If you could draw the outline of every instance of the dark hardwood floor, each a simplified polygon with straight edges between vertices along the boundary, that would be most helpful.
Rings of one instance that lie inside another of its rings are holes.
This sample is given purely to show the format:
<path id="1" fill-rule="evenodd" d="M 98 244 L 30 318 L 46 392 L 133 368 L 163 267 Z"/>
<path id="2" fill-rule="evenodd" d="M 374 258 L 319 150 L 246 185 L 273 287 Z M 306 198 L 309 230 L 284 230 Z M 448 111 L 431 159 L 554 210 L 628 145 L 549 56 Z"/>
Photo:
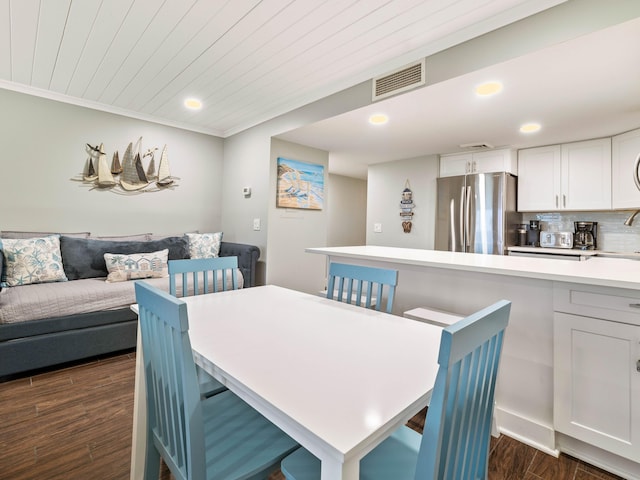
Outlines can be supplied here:
<path id="1" fill-rule="evenodd" d="M 135 360 L 135 353 L 127 353 L 0 383 L 0 479 L 21 480 L 41 479 L 56 480 L 129 480 Z M 489 480 L 608 480 L 620 478 L 562 454 L 558 460 L 503 435 L 492 441 L 489 472 Z M 410 426 L 421 432 L 424 420 L 424 411 L 410 421 Z M 279 471 L 271 476 L 270 480 L 285 479 Z M 165 468 L 161 476 L 163 480 L 173 478 Z"/>

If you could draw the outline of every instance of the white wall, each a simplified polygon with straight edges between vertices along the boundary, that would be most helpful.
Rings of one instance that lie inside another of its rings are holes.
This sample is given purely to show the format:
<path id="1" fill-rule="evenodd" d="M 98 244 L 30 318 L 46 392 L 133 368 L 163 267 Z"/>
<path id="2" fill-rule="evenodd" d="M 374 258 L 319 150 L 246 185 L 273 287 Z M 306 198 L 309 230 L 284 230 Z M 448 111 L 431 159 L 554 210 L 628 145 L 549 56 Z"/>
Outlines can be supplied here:
<path id="1" fill-rule="evenodd" d="M 266 270 L 266 283 L 273 284 L 310 293 L 316 293 L 324 288 L 322 272 L 325 268 L 325 260 L 319 256 L 305 253 L 305 248 L 315 246 L 322 247 L 327 245 L 328 213 L 325 202 L 322 210 L 276 208 L 277 157 L 281 157 L 324 166 L 325 199 L 330 198 L 331 193 L 328 183 L 328 152 L 276 139 L 272 139 L 269 208 L 269 229 L 268 233 L 269 259 Z"/>
<path id="2" fill-rule="evenodd" d="M 2 199 L 0 203 L 0 230 L 58 231 L 62 232 L 89 231 L 95 234 L 174 233 L 197 230 L 208 231 L 221 229 L 221 184 L 223 161 L 223 141 L 219 138 L 178 129 L 5 90 L 0 90 L 0 103 L 2 110 L 0 117 L 0 171 Z M 72 179 L 82 173 L 87 158 L 85 143 L 94 145 L 103 142 L 110 162 L 113 151 L 118 149 L 121 158 L 129 142 L 135 142 L 143 136 L 142 151 L 167 144 L 171 173 L 178 178 L 176 189 L 126 196 L 99 190 L 90 190 L 86 185 Z"/>
<path id="3" fill-rule="evenodd" d="M 368 176 L 366 243 L 370 245 L 433 249 L 436 205 L 436 179 L 438 175 L 438 155 L 427 156 L 372 165 L 368 168 Z M 404 233 L 400 213 L 400 203 L 407 179 L 413 194 L 413 201 L 415 205 L 411 233 Z M 382 233 L 373 232 L 375 223 L 382 223 Z"/>
<path id="4" fill-rule="evenodd" d="M 366 241 L 367 181 L 340 175 L 329 175 L 329 190 L 331 194 L 327 199 L 328 221 L 327 246 L 365 245 Z"/>

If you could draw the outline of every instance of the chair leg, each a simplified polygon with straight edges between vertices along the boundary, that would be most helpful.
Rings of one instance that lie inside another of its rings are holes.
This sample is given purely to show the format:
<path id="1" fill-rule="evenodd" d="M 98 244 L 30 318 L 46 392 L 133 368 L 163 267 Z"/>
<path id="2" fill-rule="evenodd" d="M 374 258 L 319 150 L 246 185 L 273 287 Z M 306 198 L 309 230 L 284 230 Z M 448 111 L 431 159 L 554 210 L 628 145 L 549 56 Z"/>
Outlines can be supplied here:
<path id="1" fill-rule="evenodd" d="M 153 443 L 154 442 L 147 442 L 147 446 L 145 456 L 145 461 L 144 480 L 158 480 L 160 472 L 160 463 L 161 457 L 159 452 Z"/>

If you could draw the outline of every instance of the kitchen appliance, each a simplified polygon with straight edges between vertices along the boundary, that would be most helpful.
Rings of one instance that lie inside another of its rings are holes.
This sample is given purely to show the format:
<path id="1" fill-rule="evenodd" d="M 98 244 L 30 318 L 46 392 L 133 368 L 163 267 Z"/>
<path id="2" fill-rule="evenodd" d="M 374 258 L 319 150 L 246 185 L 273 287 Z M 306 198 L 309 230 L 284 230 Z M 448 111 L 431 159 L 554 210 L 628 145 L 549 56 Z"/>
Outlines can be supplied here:
<path id="1" fill-rule="evenodd" d="M 513 246 L 516 239 L 515 229 L 522 216 L 516 212 L 516 177 L 505 172 L 442 177 L 437 179 L 437 213 L 435 233 L 435 250 L 505 255 L 508 246 Z"/>
<path id="2" fill-rule="evenodd" d="M 560 248 L 569 249 L 573 248 L 574 240 L 574 236 L 573 232 L 563 231 L 540 231 L 540 247 L 549 248 Z"/>
<path id="3" fill-rule="evenodd" d="M 528 229 L 526 224 L 519 224 L 516 229 L 515 244 L 517 246 L 526 246 L 528 241 Z"/>
<path id="4" fill-rule="evenodd" d="M 536 220 L 530 220 L 528 233 L 527 240 L 527 245 L 536 247 L 540 246 L 540 221 Z"/>
<path id="5" fill-rule="evenodd" d="M 575 231 L 574 238 L 574 248 L 584 250 L 591 250 L 597 248 L 597 222 L 585 221 L 576 221 L 574 224 Z"/>

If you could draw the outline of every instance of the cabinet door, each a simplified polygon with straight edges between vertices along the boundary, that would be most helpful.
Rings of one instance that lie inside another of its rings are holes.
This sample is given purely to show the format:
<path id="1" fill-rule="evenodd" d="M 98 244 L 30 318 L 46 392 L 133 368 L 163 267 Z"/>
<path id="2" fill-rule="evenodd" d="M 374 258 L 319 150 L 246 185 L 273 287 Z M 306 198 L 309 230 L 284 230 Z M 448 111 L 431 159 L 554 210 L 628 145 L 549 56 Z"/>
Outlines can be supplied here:
<path id="1" fill-rule="evenodd" d="M 446 177 L 451 176 L 464 175 L 471 172 L 471 167 L 472 153 L 460 153 L 462 154 L 442 155 L 440 158 L 440 177 Z"/>
<path id="2" fill-rule="evenodd" d="M 636 209 L 640 208 L 640 190 L 636 185 L 634 177 L 639 174 L 637 170 L 637 163 L 640 158 L 640 129 L 612 137 L 612 209 Z"/>
<path id="3" fill-rule="evenodd" d="M 606 210 L 611 209 L 611 138 L 606 138 L 562 145 L 562 195 L 560 201 L 560 208 L 567 210 Z"/>
<path id="4" fill-rule="evenodd" d="M 517 163 L 513 150 L 501 149 L 499 150 L 494 150 L 478 152 L 474 152 L 472 155 L 471 164 L 471 169 L 473 173 L 482 173 L 507 172 L 517 174 Z"/>
<path id="5" fill-rule="evenodd" d="M 560 144 L 552 146 L 519 150 L 518 155 L 518 211 L 547 211 L 559 209 L 560 194 L 561 150 Z"/>
<path id="6" fill-rule="evenodd" d="M 554 315 L 554 429 L 560 432 L 636 462 L 640 461 L 640 374 L 637 370 L 637 362 L 640 357 L 640 326 L 557 312 Z"/>

